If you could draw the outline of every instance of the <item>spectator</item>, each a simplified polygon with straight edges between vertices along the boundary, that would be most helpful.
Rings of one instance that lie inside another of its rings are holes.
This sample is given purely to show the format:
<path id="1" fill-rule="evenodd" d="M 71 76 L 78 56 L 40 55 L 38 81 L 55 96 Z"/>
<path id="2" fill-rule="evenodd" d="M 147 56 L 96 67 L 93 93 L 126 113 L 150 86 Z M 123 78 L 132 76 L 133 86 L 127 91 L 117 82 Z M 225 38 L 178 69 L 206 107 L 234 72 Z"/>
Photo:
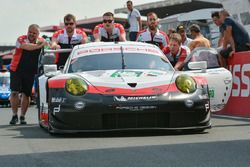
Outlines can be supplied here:
<path id="1" fill-rule="evenodd" d="M 157 45 L 160 49 L 162 49 L 166 46 L 167 46 L 169 41 L 168 37 L 165 32 L 159 30 L 158 27 L 159 22 L 158 17 L 155 13 L 151 12 L 147 14 L 147 22 L 148 28 L 139 32 L 137 36 L 137 41 L 143 42 L 150 43 Z"/>
<path id="2" fill-rule="evenodd" d="M 201 34 L 199 25 L 195 24 L 191 25 L 189 29 L 190 29 L 191 34 L 193 38 L 193 41 L 190 42 L 188 46 L 189 47 L 191 51 L 195 48 L 198 47 L 205 47 L 210 48 L 211 46 L 210 41 Z"/>
<path id="3" fill-rule="evenodd" d="M 103 14 L 103 23 L 96 26 L 95 27 L 93 31 L 93 35 L 94 37 L 96 42 L 101 41 L 107 42 L 112 41 L 126 41 L 126 37 L 124 28 L 121 24 L 117 23 L 114 23 L 114 17 L 113 13 L 109 12 L 107 12 Z"/>
<path id="4" fill-rule="evenodd" d="M 233 53 L 242 51 L 246 51 L 250 50 L 250 48 L 248 45 L 250 41 L 248 32 L 245 30 L 243 26 L 230 17 L 228 16 L 228 12 L 224 10 L 221 10 L 219 14 L 220 20 L 225 26 L 223 44 L 223 48 L 220 53 L 221 57 L 222 55 L 222 60 L 221 64 L 225 67 L 226 67 L 226 59 L 233 54 Z"/>
<path id="5" fill-rule="evenodd" d="M 192 40 L 193 39 L 188 38 L 186 34 L 186 31 L 184 25 L 178 25 L 176 29 L 176 32 L 180 34 L 182 39 L 182 45 L 184 46 L 188 46 L 189 44 Z"/>
<path id="6" fill-rule="evenodd" d="M 16 44 L 15 52 L 12 59 L 10 67 L 10 86 L 11 92 L 10 101 L 13 115 L 10 124 L 15 125 L 18 121 L 18 113 L 19 97 L 19 93 L 21 93 L 21 107 L 20 124 L 26 124 L 25 117 L 29 104 L 30 97 L 34 80 L 35 75 L 37 72 L 39 54 L 40 54 L 41 50 L 46 44 L 45 40 L 39 36 L 39 25 L 33 24 L 29 26 L 27 35 L 23 35 L 18 38 Z"/>
<path id="7" fill-rule="evenodd" d="M 141 30 L 142 30 L 142 25 L 141 16 L 139 11 L 133 7 L 133 2 L 131 1 L 127 1 L 128 17 L 128 23 L 130 24 L 126 24 L 129 26 L 124 28 L 128 29 L 126 28 L 128 28 L 129 32 L 129 37 L 130 41 L 136 41 L 136 37 L 138 32 Z"/>
<path id="8" fill-rule="evenodd" d="M 182 39 L 179 33 L 174 33 L 170 36 L 169 45 L 169 46 L 164 47 L 163 52 L 167 57 L 171 63 L 175 70 L 182 70 L 184 66 L 184 61 L 186 58 L 189 53 L 190 55 L 190 51 L 188 47 L 184 46 L 182 46 Z"/>
<path id="9" fill-rule="evenodd" d="M 64 18 L 64 22 L 65 28 L 57 31 L 53 34 L 50 47 L 53 49 L 58 49 L 62 48 L 63 49 L 68 48 L 72 48 L 76 45 L 83 44 L 87 42 L 87 36 L 85 32 L 77 28 L 76 27 L 76 18 L 75 16 L 71 14 L 67 14 Z M 69 53 L 61 53 L 56 55 L 56 63 L 58 67 L 64 66 L 69 55 Z"/>
<path id="10" fill-rule="evenodd" d="M 214 11 L 211 15 L 211 17 L 216 26 L 217 26 L 219 27 L 220 35 L 218 42 L 217 48 L 218 47 L 222 47 L 223 43 L 223 35 L 224 37 L 223 33 L 225 29 L 225 25 L 221 22 L 220 18 L 219 13 L 217 10 L 215 13 Z"/>

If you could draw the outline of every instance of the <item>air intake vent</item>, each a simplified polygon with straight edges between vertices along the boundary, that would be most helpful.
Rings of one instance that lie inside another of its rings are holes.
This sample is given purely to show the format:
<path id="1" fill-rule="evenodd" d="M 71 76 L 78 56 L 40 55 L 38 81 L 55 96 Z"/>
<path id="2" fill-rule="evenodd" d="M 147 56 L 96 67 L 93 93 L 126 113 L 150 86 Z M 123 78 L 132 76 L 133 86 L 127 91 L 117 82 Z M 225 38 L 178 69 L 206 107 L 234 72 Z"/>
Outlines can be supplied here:
<path id="1" fill-rule="evenodd" d="M 130 87 L 134 87 L 133 88 L 137 86 L 137 83 L 127 83 Z"/>

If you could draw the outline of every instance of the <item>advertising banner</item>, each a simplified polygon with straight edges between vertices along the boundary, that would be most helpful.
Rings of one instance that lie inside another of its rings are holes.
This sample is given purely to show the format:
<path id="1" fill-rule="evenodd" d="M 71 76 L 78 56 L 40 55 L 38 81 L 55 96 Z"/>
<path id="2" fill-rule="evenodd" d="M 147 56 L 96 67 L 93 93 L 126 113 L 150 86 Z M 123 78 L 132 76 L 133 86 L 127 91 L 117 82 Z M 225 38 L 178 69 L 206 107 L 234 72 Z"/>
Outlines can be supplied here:
<path id="1" fill-rule="evenodd" d="M 250 106 L 249 108 L 250 102 L 250 51 L 246 52 L 242 52 L 236 53 L 228 60 L 228 67 L 231 72 L 232 72 L 233 78 L 233 82 L 231 95 L 227 104 L 224 109 L 218 112 L 219 114 L 223 114 L 237 116 L 241 116 L 250 117 Z"/>

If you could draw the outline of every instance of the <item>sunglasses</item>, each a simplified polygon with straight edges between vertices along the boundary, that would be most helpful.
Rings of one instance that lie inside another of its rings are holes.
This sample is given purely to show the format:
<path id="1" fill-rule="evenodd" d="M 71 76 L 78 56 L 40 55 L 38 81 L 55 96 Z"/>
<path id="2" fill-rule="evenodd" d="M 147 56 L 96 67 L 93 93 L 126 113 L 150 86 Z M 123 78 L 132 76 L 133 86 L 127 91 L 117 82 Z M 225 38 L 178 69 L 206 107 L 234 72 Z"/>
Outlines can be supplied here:
<path id="1" fill-rule="evenodd" d="M 103 23 L 108 23 L 106 22 L 111 23 L 114 21 L 112 20 L 103 20 Z"/>
<path id="2" fill-rule="evenodd" d="M 72 22 L 69 23 L 65 23 L 64 22 L 65 26 L 71 25 L 71 26 L 75 24 Z"/>

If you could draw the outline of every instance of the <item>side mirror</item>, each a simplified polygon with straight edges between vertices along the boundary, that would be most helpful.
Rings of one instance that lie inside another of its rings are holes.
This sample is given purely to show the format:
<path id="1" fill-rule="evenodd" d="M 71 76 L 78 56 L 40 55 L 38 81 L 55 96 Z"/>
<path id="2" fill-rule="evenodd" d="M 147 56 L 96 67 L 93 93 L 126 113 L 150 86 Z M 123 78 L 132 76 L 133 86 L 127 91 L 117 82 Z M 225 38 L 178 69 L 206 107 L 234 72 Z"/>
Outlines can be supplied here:
<path id="1" fill-rule="evenodd" d="M 57 65 L 53 64 L 49 65 L 44 65 L 43 67 L 44 73 L 46 77 L 52 77 L 56 75 L 57 75 Z"/>
<path id="2" fill-rule="evenodd" d="M 54 64 L 55 60 L 55 53 L 45 53 L 42 58 L 42 64 L 45 65 Z"/>
<path id="3" fill-rule="evenodd" d="M 199 61 L 197 62 L 189 62 L 188 64 L 188 68 L 192 70 L 202 70 L 202 72 L 206 72 L 207 66 L 207 62 L 205 61 Z"/>

